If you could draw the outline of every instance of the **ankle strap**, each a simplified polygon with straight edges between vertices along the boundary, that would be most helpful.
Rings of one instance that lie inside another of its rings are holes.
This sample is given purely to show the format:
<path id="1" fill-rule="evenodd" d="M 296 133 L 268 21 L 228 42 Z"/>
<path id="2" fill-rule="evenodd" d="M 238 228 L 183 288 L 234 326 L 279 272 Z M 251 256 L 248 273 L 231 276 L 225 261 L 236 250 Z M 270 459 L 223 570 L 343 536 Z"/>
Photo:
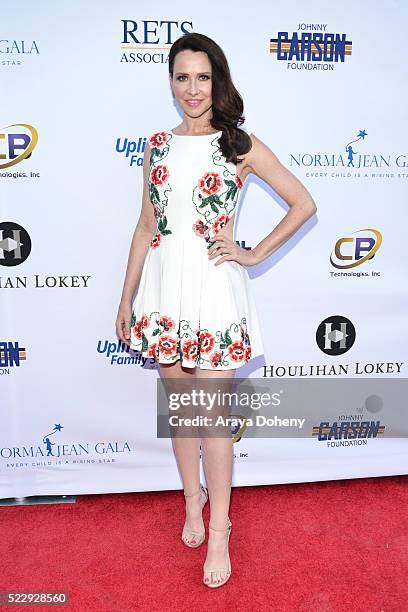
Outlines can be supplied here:
<path id="1" fill-rule="evenodd" d="M 197 496 L 198 492 L 199 494 L 201 489 L 199 489 L 199 490 L 193 493 L 189 494 L 184 493 L 184 495 L 186 498 L 195 496 L 196 494 Z"/>
<path id="2" fill-rule="evenodd" d="M 209 528 L 215 531 L 220 531 L 220 532 L 229 530 L 231 528 L 232 524 L 230 520 L 228 518 L 228 524 L 226 528 L 215 528 L 209 524 Z"/>
<path id="3" fill-rule="evenodd" d="M 200 488 L 195 492 L 190 494 L 186 494 L 184 491 L 184 495 L 186 498 L 195 496 L 201 492 L 202 490 L 206 495 L 207 493 L 207 492 L 205 488 L 202 484 L 200 484 Z"/>

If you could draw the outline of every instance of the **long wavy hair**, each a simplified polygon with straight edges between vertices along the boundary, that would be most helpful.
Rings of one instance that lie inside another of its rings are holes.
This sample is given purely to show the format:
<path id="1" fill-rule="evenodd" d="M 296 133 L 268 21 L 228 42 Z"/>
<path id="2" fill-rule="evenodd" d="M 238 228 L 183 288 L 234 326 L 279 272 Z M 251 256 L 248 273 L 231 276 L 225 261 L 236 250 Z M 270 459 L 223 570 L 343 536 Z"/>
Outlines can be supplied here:
<path id="1" fill-rule="evenodd" d="M 183 50 L 201 51 L 207 53 L 212 69 L 212 118 L 210 123 L 215 130 L 223 132 L 219 140 L 220 150 L 227 160 L 237 164 L 243 160 L 237 157 L 246 153 L 251 149 L 252 143 L 248 134 L 238 126 L 246 120 L 243 114 L 244 108 L 243 99 L 233 84 L 227 59 L 221 47 L 212 39 L 200 33 L 193 32 L 184 34 L 174 42 L 170 49 L 168 58 L 169 74 L 173 79 L 174 64 L 176 55 Z"/>

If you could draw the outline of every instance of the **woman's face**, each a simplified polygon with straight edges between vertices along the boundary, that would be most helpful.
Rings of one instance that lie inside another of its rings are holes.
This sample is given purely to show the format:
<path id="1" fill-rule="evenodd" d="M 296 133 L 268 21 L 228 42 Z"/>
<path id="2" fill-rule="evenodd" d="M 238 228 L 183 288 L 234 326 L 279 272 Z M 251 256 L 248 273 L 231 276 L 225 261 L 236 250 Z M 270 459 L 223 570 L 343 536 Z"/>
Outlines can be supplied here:
<path id="1" fill-rule="evenodd" d="M 173 79 L 170 75 L 170 82 L 174 96 L 186 115 L 195 118 L 199 117 L 209 110 L 212 105 L 212 71 L 210 62 L 206 53 L 201 51 L 194 52 L 190 50 L 183 50 L 176 55 L 173 67 Z"/>

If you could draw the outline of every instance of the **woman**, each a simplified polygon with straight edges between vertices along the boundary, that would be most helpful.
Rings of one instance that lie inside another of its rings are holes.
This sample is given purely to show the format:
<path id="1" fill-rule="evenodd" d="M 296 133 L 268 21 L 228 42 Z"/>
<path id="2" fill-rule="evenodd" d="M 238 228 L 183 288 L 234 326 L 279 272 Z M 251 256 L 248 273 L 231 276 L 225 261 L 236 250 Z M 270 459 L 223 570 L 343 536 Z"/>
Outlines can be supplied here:
<path id="1" fill-rule="evenodd" d="M 119 338 L 131 347 L 157 360 L 161 377 L 169 384 L 185 383 L 195 377 L 208 382 L 227 383 L 234 376 L 237 368 L 263 352 L 256 310 L 248 284 L 249 278 L 246 268 L 263 261 L 287 241 L 317 209 L 312 197 L 299 180 L 283 166 L 271 150 L 253 134 L 249 135 L 239 128 L 243 121 L 243 101 L 232 82 L 228 64 L 223 51 L 212 39 L 197 33 L 187 33 L 174 42 L 169 53 L 169 75 L 172 94 L 184 114 L 182 123 L 174 129 L 163 129 L 151 135 L 144 151 L 144 183 L 142 208 L 132 241 L 116 326 Z M 184 488 L 186 517 L 182 535 L 183 542 L 190 547 L 200 546 L 205 538 L 202 510 L 209 496 L 210 514 L 207 552 L 203 581 L 209 587 L 220 587 L 230 578 L 231 570 L 228 546 L 231 527 L 229 512 L 233 458 L 231 435 L 227 437 L 206 436 L 201 439 L 204 469 L 208 491 L 199 482 L 200 438 L 171 437 Z M 251 172 L 267 182 L 289 204 L 289 211 L 277 226 L 253 249 L 247 250 L 237 245 L 233 238 L 235 212 L 244 181 Z M 133 295 L 138 287 L 137 298 L 132 308 Z"/>

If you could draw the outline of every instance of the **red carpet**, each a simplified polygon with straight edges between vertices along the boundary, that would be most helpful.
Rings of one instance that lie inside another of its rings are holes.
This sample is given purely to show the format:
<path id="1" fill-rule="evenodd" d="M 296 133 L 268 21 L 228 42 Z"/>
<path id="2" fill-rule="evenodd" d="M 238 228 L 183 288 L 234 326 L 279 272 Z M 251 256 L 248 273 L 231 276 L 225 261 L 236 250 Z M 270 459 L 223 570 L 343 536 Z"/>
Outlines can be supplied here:
<path id="1" fill-rule="evenodd" d="M 67 591 L 70 595 L 70 604 L 65 606 L 15 606 L 1 608 L 15 611 L 40 610 L 67 610 L 90 612 L 149 610 L 200 611 L 213 610 L 315 612 L 350 611 L 373 612 L 401 612 L 408 609 L 408 500 L 407 477 L 400 476 L 315 483 L 235 488 L 232 495 L 231 510 L 232 529 L 230 545 L 232 575 L 228 584 L 219 589 L 210 590 L 201 583 L 206 544 L 195 550 L 187 549 L 180 540 L 183 512 L 182 492 L 167 492 L 80 496 L 76 504 L 9 507 L 1 509 L 0 539 L 2 554 L 0 590 Z M 208 525 L 208 506 L 203 517 Z"/>

